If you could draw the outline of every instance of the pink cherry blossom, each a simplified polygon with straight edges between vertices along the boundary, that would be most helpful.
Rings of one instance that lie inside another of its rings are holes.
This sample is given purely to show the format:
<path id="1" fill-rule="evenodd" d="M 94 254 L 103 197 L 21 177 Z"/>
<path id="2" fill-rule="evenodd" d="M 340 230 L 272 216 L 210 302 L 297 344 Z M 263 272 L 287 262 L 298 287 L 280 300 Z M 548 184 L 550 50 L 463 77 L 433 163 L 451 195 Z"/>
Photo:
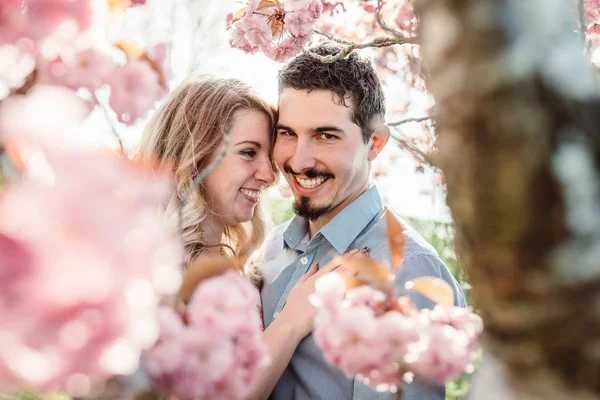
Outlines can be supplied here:
<path id="1" fill-rule="evenodd" d="M 145 5 L 147 0 L 130 0 L 132 6 L 138 6 Z"/>
<path id="2" fill-rule="evenodd" d="M 35 40 L 43 39 L 55 33 L 60 26 L 66 23 L 70 23 L 74 25 L 77 32 L 85 31 L 89 28 L 92 21 L 92 0 L 27 0 L 27 10 L 23 27 L 22 36 Z"/>
<path id="3" fill-rule="evenodd" d="M 29 51 L 21 46 L 10 44 L 0 46 L 0 58 L 3 62 L 0 66 L 0 101 L 8 96 L 12 90 L 19 89 L 24 85 L 27 78 L 34 70 L 36 65 L 35 56 Z"/>
<path id="4" fill-rule="evenodd" d="M 159 81 L 159 76 L 157 72 L 153 70 L 149 63 L 141 60 L 129 60 L 123 68 L 113 70 L 106 78 L 106 83 L 110 85 L 111 89 L 111 93 L 109 101 L 110 106 L 117 114 L 118 120 L 132 126 L 138 118 L 143 118 L 156 102 L 165 96 L 167 92 L 166 88 L 161 85 Z"/>
<path id="5" fill-rule="evenodd" d="M 0 25 L 2 28 L 0 31 L 0 45 L 11 43 L 20 37 L 21 37 L 24 24 L 24 17 L 21 12 L 22 4 L 22 0 L 4 0 L 0 2 Z"/>
<path id="6" fill-rule="evenodd" d="M 62 87 L 37 84 L 25 95 L 11 95 L 0 103 L 0 138 L 9 139 L 14 142 L 20 142 L 43 144 L 48 144 L 62 141 L 69 142 L 73 138 L 64 136 L 69 133 L 74 134 L 79 133 L 81 124 L 89 114 L 90 110 L 89 106 L 71 90 Z"/>
<path id="7" fill-rule="evenodd" d="M 237 25 L 232 28 L 229 41 L 231 46 L 239 49 L 247 53 L 251 54 L 255 53 L 259 50 L 258 46 L 250 44 L 247 40 L 245 36 L 246 32 Z"/>
<path id="8" fill-rule="evenodd" d="M 416 26 L 417 20 L 412 5 L 409 0 L 403 0 L 401 5 L 397 9 L 396 15 L 394 21 L 398 29 L 402 32 L 412 35 L 416 34 Z"/>
<path id="9" fill-rule="evenodd" d="M 371 13 L 375 13 L 377 9 L 378 4 L 378 0 L 359 0 L 359 4 L 366 12 Z M 387 0 L 383 0 L 382 2 L 382 6 L 386 4 Z"/>
<path id="10" fill-rule="evenodd" d="M 40 77 L 39 82 L 63 86 L 75 90 L 82 88 L 86 88 L 93 91 L 103 85 L 107 76 L 115 67 L 111 59 L 107 56 L 93 48 L 89 48 L 74 54 L 70 59 L 59 58 L 52 61 L 43 63 L 40 67 Z"/>
<path id="11" fill-rule="evenodd" d="M 286 30 L 294 36 L 304 36 L 310 34 L 312 31 L 314 23 L 314 19 L 311 14 L 308 10 L 297 10 L 288 12 L 285 16 L 284 21 Z"/>
<path id="12" fill-rule="evenodd" d="M 183 325 L 174 311 L 169 308 L 161 308 L 159 320 L 161 333 L 157 344 L 144 355 L 146 369 L 156 385 L 166 391 L 174 394 L 181 399 L 241 399 L 246 397 L 251 389 L 260 367 L 267 359 L 267 350 L 262 338 L 261 321 L 256 309 L 258 298 L 258 292 L 246 278 L 233 271 L 228 271 L 222 275 L 204 280 L 196 289 L 188 306 L 188 325 Z"/>
<path id="13" fill-rule="evenodd" d="M 467 309 L 443 307 L 439 306 L 432 310 L 413 311 L 409 314 L 394 310 L 393 303 L 409 300 L 402 298 L 391 299 L 384 293 L 370 286 L 361 286 L 347 291 L 344 279 L 338 273 L 330 273 L 316 281 L 314 298 L 310 301 L 318 308 L 313 333 L 314 340 L 321 349 L 326 360 L 339 368 L 349 377 L 357 377 L 378 390 L 395 390 L 414 376 L 422 379 L 445 383 L 459 375 L 467 369 L 478 338 L 482 331 L 481 319 Z M 441 354 L 447 347 L 448 353 Z"/>
<path id="14" fill-rule="evenodd" d="M 274 45 L 265 49 L 265 55 L 270 58 L 276 61 L 281 62 L 285 62 L 300 52 L 302 45 L 308 41 L 305 37 L 299 38 L 290 37 L 278 44 Z"/>
<path id="15" fill-rule="evenodd" d="M 271 29 L 265 17 L 261 15 L 248 15 L 237 23 L 237 27 L 244 31 L 244 37 L 251 46 L 262 47 L 266 46 L 273 38 Z"/>
<path id="16" fill-rule="evenodd" d="M 307 11 L 312 19 L 315 20 L 319 18 L 323 10 L 323 2 L 320 0 L 289 0 L 285 3 L 286 7 L 289 11 Z"/>
<path id="17" fill-rule="evenodd" d="M 340 0 L 322 0 L 322 13 L 330 13 L 332 16 L 335 11 L 345 11 L 344 1 Z"/>
<path id="18" fill-rule="evenodd" d="M 457 330 L 449 326 L 433 326 L 422 335 L 419 343 L 415 344 L 413 352 L 408 354 L 406 361 L 411 371 L 415 373 L 415 376 L 441 383 L 447 383 L 461 375 L 467 368 L 470 364 L 472 349 L 467 338 L 465 333 Z"/>
<path id="19" fill-rule="evenodd" d="M 25 385 L 39 391 L 69 391 L 74 373 L 86 380 L 93 386 L 114 374 L 129 374 L 135 370 L 141 350 L 153 344 L 158 334 L 155 310 L 159 297 L 177 290 L 180 278 L 178 271 L 182 253 L 180 240 L 157 212 L 172 190 L 170 180 L 150 168 L 134 164 L 125 157 L 88 148 L 64 146 L 37 146 L 24 144 L 19 147 L 27 170 L 20 182 L 4 187 L 0 206 L 0 229 L 2 246 L 10 249 L 0 253 L 0 276 L 13 278 L 1 282 L 0 303 L 2 322 L 0 329 L 0 368 L 5 370 L 0 387 Z"/>
<path id="20" fill-rule="evenodd" d="M 421 314 L 427 317 L 427 318 L 432 324 L 443 325 L 448 325 L 466 334 L 470 338 L 475 338 L 483 332 L 483 323 L 481 318 L 466 308 L 454 307 L 445 307 L 438 305 L 432 310 L 422 310 Z"/>
<path id="21" fill-rule="evenodd" d="M 600 0 L 584 0 L 584 10 L 585 24 L 588 29 L 594 25 L 600 23 Z"/>

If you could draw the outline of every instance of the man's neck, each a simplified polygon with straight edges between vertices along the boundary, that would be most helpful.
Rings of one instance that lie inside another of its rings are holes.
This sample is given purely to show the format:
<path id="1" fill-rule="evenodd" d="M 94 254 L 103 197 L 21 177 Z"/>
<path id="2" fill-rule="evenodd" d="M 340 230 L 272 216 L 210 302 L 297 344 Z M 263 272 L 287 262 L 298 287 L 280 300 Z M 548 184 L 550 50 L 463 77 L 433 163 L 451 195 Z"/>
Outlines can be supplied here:
<path id="1" fill-rule="evenodd" d="M 351 195 L 345 199 L 326 213 L 314 220 L 310 220 L 308 224 L 309 238 L 311 238 L 323 227 L 328 223 L 347 206 L 350 204 L 368 190 L 370 186 L 370 180 L 368 180 L 361 188 Z"/>

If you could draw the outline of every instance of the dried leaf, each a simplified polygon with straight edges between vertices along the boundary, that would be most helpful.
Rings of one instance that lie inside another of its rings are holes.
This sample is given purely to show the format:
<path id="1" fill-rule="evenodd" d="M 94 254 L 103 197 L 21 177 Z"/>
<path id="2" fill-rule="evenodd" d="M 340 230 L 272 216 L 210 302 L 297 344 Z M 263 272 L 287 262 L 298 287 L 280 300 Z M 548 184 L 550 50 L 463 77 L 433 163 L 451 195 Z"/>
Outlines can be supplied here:
<path id="1" fill-rule="evenodd" d="M 179 292 L 179 296 L 183 301 L 187 302 L 200 282 L 206 279 L 220 274 L 230 269 L 241 270 L 242 266 L 239 260 L 230 257 L 211 255 L 205 255 L 197 258 L 184 274 L 183 281 Z"/>
<path id="2" fill-rule="evenodd" d="M 123 12 L 130 7 L 131 7 L 131 2 L 128 0 L 107 0 L 108 7 L 110 12 L 113 13 L 118 13 Z"/>
<path id="3" fill-rule="evenodd" d="M 257 11 L 273 7 L 282 8 L 282 4 L 280 1 L 276 0 L 261 0 L 258 5 L 256 9 Z"/>
<path id="4" fill-rule="evenodd" d="M 427 297 L 440 305 L 449 306 L 454 306 L 454 296 L 452 288 L 448 283 L 441 279 L 434 277 L 427 276 L 414 279 L 405 284 L 405 288 L 408 290 L 417 292 Z"/>
<path id="5" fill-rule="evenodd" d="M 386 216 L 387 233 L 391 256 L 392 262 L 392 266 L 395 271 L 399 270 L 402 264 L 405 245 L 404 228 L 401 223 L 391 210 L 387 209 L 385 212 Z"/>
<path id="6" fill-rule="evenodd" d="M 21 171 L 26 170 L 26 164 L 23 158 L 23 154 L 18 146 L 14 141 L 15 140 L 5 139 L 2 145 L 3 146 L 0 150 L 0 154 L 4 153 L 7 156 L 10 163 L 16 170 Z"/>
<path id="7" fill-rule="evenodd" d="M 227 29 L 230 29 L 233 24 L 234 24 L 241 19 L 246 15 L 246 7 L 242 7 L 234 13 L 232 18 L 228 25 L 227 24 Z"/>
<path id="8" fill-rule="evenodd" d="M 114 44 L 114 48 L 115 47 L 123 51 L 126 55 L 128 59 L 135 59 L 142 60 L 149 63 L 152 69 L 157 73 L 159 77 L 159 81 L 160 85 L 167 89 L 167 85 L 166 78 L 159 64 L 153 59 L 148 55 L 146 51 L 136 44 L 130 41 L 126 40 L 122 40 Z"/>
<path id="9" fill-rule="evenodd" d="M 115 47 L 123 51 L 126 55 L 128 59 L 139 59 L 143 58 L 146 53 L 142 48 L 133 42 L 128 40 L 123 40 L 114 44 Z"/>
<path id="10" fill-rule="evenodd" d="M 353 275 L 341 274 L 345 281 L 347 290 L 349 290 L 357 287 L 362 286 L 369 284 L 369 281 L 364 279 L 359 278 Z"/>

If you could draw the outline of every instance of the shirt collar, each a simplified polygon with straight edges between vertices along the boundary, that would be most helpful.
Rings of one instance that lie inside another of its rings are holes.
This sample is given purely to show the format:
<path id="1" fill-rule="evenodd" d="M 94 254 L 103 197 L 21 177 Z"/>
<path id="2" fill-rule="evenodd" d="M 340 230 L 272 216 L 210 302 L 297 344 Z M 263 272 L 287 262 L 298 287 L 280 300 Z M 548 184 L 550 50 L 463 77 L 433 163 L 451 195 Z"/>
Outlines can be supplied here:
<path id="1" fill-rule="evenodd" d="M 380 213 L 383 209 L 383 204 L 382 199 L 376 185 L 373 185 L 351 203 L 348 205 L 318 232 L 325 237 L 338 253 L 343 254 L 374 217 Z M 302 239 L 306 236 L 308 228 L 308 223 L 303 217 L 295 216 L 284 233 L 284 246 L 294 249 L 301 243 Z"/>

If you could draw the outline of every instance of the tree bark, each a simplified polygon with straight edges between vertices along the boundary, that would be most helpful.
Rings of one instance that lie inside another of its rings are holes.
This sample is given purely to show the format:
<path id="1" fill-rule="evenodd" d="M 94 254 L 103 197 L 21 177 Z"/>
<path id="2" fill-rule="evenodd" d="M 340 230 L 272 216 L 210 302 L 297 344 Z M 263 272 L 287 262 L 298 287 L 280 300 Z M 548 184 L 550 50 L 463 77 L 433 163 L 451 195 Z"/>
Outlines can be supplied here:
<path id="1" fill-rule="evenodd" d="M 484 321 L 484 361 L 474 380 L 471 399 L 600 399 L 600 153 L 600 107 L 596 74 L 584 58 L 581 40 L 574 31 L 577 16 L 565 1 L 519 0 L 416 0 L 422 54 L 429 71 L 428 86 L 436 101 L 437 152 L 433 160 L 444 172 L 447 184 L 447 199 L 457 230 L 459 255 L 465 264 L 472 288 L 473 299 Z"/>

